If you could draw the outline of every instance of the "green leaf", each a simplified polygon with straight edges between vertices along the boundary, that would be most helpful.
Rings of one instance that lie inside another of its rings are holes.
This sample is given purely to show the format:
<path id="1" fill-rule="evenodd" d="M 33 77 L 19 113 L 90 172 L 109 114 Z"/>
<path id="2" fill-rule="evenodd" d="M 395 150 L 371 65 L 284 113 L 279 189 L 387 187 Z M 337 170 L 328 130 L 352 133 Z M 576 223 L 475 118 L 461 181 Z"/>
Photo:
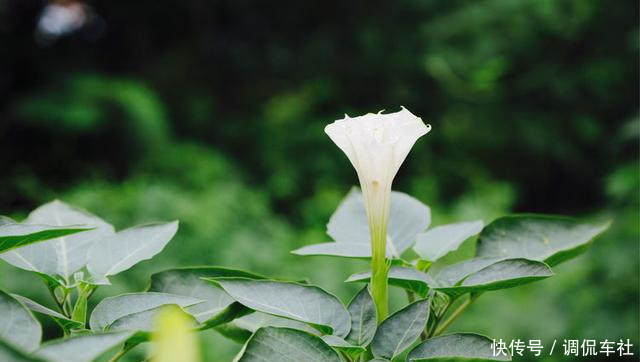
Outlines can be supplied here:
<path id="1" fill-rule="evenodd" d="M 59 339 L 44 344 L 34 354 L 52 362 L 92 362 L 106 352 L 111 349 L 125 342 L 128 338 L 132 336 L 133 332 L 121 332 L 119 333 L 110 333 L 90 334 L 77 336 L 65 339 Z"/>
<path id="2" fill-rule="evenodd" d="M 458 295 L 466 293 L 489 291 L 509 288 L 529 283 L 550 277 L 554 274 L 546 264 L 542 262 L 524 259 L 507 259 L 492 264 L 469 275 L 459 283 L 453 286 L 443 286 L 434 288 L 449 295 Z"/>
<path id="3" fill-rule="evenodd" d="M 388 279 L 389 284 L 395 286 L 414 292 L 420 296 L 425 297 L 429 289 L 430 285 L 434 284 L 433 280 L 426 274 L 412 268 L 393 266 L 389 269 Z M 345 282 L 369 282 L 372 273 L 370 272 L 364 272 L 351 275 Z"/>
<path id="4" fill-rule="evenodd" d="M 92 275 L 102 277 L 106 277 L 118 274 L 123 271 L 144 260 L 148 260 L 160 252 L 174 236 L 178 228 L 178 222 L 174 221 L 169 223 L 148 225 L 135 227 L 121 231 L 97 244 L 89 251 L 87 268 Z"/>
<path id="5" fill-rule="evenodd" d="M 73 320 L 69 318 L 58 312 L 48 308 L 30 299 L 16 294 L 12 294 L 12 298 L 13 297 L 20 302 L 26 307 L 32 311 L 41 314 L 46 315 L 50 317 L 65 330 L 68 331 L 74 329 L 83 327 L 83 323 Z"/>
<path id="6" fill-rule="evenodd" d="M 172 305 L 180 308 L 180 306 L 175 304 L 164 304 L 157 307 L 139 312 L 129 314 L 117 319 L 108 326 L 108 330 L 111 332 L 128 331 L 151 332 L 156 331 L 156 322 L 159 316 L 167 307 Z M 192 326 L 195 328 L 198 324 L 196 320 L 187 313 L 186 313 L 192 320 Z"/>
<path id="7" fill-rule="evenodd" d="M 484 336 L 468 333 L 458 333 L 448 335 L 431 338 L 423 342 L 414 348 L 407 356 L 407 362 L 445 361 L 456 362 L 504 361 L 509 361 L 512 359 L 503 355 L 495 357 L 491 346 L 492 340 Z"/>
<path id="8" fill-rule="evenodd" d="M 244 271 L 220 267 L 191 267 L 187 268 L 173 269 L 165 271 L 152 275 L 149 291 L 166 293 L 193 297 L 205 302 L 187 308 L 185 309 L 201 323 L 218 316 L 225 311 L 234 301 L 227 293 L 201 278 L 241 277 L 252 279 L 265 279 L 260 275 Z"/>
<path id="9" fill-rule="evenodd" d="M 39 346 L 41 340 L 42 332 L 41 326 L 28 309 L 17 300 L 5 292 L 0 289 L 0 339 L 22 351 L 31 352 Z"/>
<path id="10" fill-rule="evenodd" d="M 415 302 L 395 313 L 382 322 L 379 326 L 371 345 L 374 357 L 392 359 L 401 353 L 411 345 L 420 335 L 426 326 L 430 312 L 430 303 L 428 299 L 424 299 Z"/>
<path id="11" fill-rule="evenodd" d="M 242 362 L 342 362 L 337 352 L 330 347 L 319 337 L 308 333 L 293 329 L 272 327 L 266 327 L 260 329 L 252 336 L 238 356 L 234 361 Z"/>
<path id="12" fill-rule="evenodd" d="M 359 189 L 353 188 L 346 196 L 332 216 L 327 226 L 327 233 L 336 243 L 324 243 L 306 246 L 292 252 L 299 255 L 328 255 L 345 257 L 364 258 L 371 258 L 370 236 L 363 195 Z M 431 220 L 429 208 L 418 200 L 406 194 L 392 191 L 390 201 L 390 212 L 388 232 L 387 254 L 389 258 L 399 258 L 403 252 L 410 248 L 415 241 L 416 235 L 427 228 Z"/>
<path id="13" fill-rule="evenodd" d="M 483 257 L 520 258 L 543 261 L 552 266 L 572 258 L 587 250 L 594 238 L 608 228 L 609 224 L 597 225 L 580 222 L 573 219 L 561 217 L 537 215 L 518 215 L 500 218 L 487 226 L 480 234 L 477 245 L 477 255 Z"/>
<path id="14" fill-rule="evenodd" d="M 4 252 L 38 242 L 61 237 L 85 231 L 91 230 L 90 228 L 82 227 L 61 227 L 45 225 L 34 225 L 18 223 L 6 224 L 0 225 L 0 253 Z"/>
<path id="15" fill-rule="evenodd" d="M 351 317 L 351 329 L 346 339 L 349 343 L 359 346 L 368 346 L 375 334 L 377 327 L 377 315 L 375 303 L 369 291 L 368 286 L 365 286 L 352 300 L 349 304 L 348 311 Z"/>
<path id="16" fill-rule="evenodd" d="M 90 319 L 90 326 L 92 331 L 102 331 L 107 330 L 112 323 L 126 316 L 151 310 L 162 305 L 174 304 L 184 308 L 200 302 L 199 300 L 191 297 L 162 293 L 149 292 L 147 293 L 131 293 L 103 299 L 95 308 L 92 313 Z"/>
<path id="17" fill-rule="evenodd" d="M 482 220 L 475 221 L 463 222 L 438 226 L 418 235 L 416 243 L 413 249 L 421 258 L 428 261 L 435 262 L 449 253 L 458 249 L 463 242 L 471 237 L 480 233 L 484 225 Z"/>
<path id="18" fill-rule="evenodd" d="M 59 237 L 14 249 L 0 255 L 1 259 L 19 268 L 53 276 L 57 275 L 66 280 L 75 272 L 85 266 L 87 262 L 87 254 L 96 241 L 113 234 L 113 227 L 101 219 L 82 210 L 74 208 L 62 202 L 56 200 L 34 210 L 22 224 L 27 225 L 47 225 L 58 226 L 66 228 L 81 225 L 85 228 L 93 228 L 90 230 L 71 235 Z"/>
<path id="19" fill-rule="evenodd" d="M 219 285 L 234 299 L 245 306 L 254 310 L 287 318 L 307 323 L 325 332 L 331 333 L 345 338 L 349 331 L 351 322 L 349 314 L 340 301 L 334 296 L 318 287 L 290 282 L 285 282 L 265 280 L 254 280 L 239 278 L 208 280 Z"/>
<path id="20" fill-rule="evenodd" d="M 343 352 L 351 356 L 355 356 L 365 351 L 367 349 L 363 346 L 354 345 L 339 337 L 331 335 L 324 335 L 320 338 L 328 345 L 336 350 Z"/>
<path id="21" fill-rule="evenodd" d="M 38 358 L 30 356 L 8 344 L 0 339 L 0 361 L 5 362 L 45 362 Z"/>
<path id="22" fill-rule="evenodd" d="M 448 265 L 441 270 L 435 278 L 438 284 L 442 286 L 451 286 L 455 285 L 471 274 L 499 261 L 503 260 L 503 258 L 475 258 L 467 260 L 454 264 Z"/>

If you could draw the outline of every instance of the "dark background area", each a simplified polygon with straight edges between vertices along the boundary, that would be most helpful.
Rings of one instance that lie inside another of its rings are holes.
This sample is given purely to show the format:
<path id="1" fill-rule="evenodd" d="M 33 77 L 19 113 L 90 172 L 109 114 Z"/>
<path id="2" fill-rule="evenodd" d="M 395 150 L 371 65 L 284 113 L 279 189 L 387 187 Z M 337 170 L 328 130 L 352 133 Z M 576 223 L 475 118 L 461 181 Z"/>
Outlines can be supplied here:
<path id="1" fill-rule="evenodd" d="M 628 339 L 639 344 L 639 219 L 638 2 L 593 0 L 378 1 L 311 2 L 275 1 L 85 1 L 83 26 L 63 35 L 42 31 L 45 5 L 69 6 L 81 4 L 73 1 L 0 0 L 0 213 L 20 218 L 37 205 L 55 198 L 83 207 L 122 227 L 152 220 L 181 219 L 179 236 L 158 259 L 134 268 L 101 292 L 105 295 L 144 288 L 149 273 L 174 265 L 223 264 L 279 275 L 305 275 L 346 299 L 356 289 L 340 284 L 350 273 L 366 268 L 366 263 L 290 256 L 287 250 L 325 240 L 324 223 L 356 178 L 347 160 L 322 132 L 325 125 L 335 119 L 404 106 L 433 126 L 432 132 L 416 143 L 393 187 L 413 195 L 432 207 L 434 224 L 480 217 L 487 222 L 509 212 L 536 212 L 572 215 L 588 220 L 612 219 L 613 225 L 588 254 L 558 269 L 556 278 L 515 291 L 498 292 L 481 299 L 452 329 L 476 331 L 507 339 Z M 0 278 L 3 287 L 38 298 L 43 288 L 24 272 L 1 265 Z M 204 348 L 209 361 L 227 361 L 239 347 L 210 334 Z M 474 251 L 471 243 L 451 260 Z"/>

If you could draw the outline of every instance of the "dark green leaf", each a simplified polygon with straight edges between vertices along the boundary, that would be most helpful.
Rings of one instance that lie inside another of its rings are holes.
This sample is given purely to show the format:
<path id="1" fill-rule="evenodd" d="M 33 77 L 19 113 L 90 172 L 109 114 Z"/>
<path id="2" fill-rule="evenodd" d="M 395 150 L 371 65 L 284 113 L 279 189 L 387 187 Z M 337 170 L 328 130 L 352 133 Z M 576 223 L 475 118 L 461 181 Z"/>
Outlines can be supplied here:
<path id="1" fill-rule="evenodd" d="M 392 359 L 401 353 L 411 345 L 420 335 L 425 328 L 428 320 L 429 314 L 430 304 L 429 300 L 426 299 L 415 302 L 395 313 L 382 322 L 379 327 L 371 344 L 374 357 Z"/>
<path id="2" fill-rule="evenodd" d="M 49 316 L 65 330 L 69 331 L 73 329 L 80 328 L 83 326 L 83 323 L 73 320 L 65 316 L 60 313 L 46 307 L 30 299 L 16 294 L 12 294 L 13 297 L 20 302 L 26 307 L 32 311 L 38 313 Z"/>
<path id="3" fill-rule="evenodd" d="M 483 257 L 520 258 L 543 261 L 552 266 L 574 257 L 585 251 L 595 237 L 607 229 L 609 224 L 594 225 L 577 221 L 573 219 L 561 217 L 537 215 L 519 215 L 500 218 L 487 226 L 481 233 L 478 239 L 477 250 L 477 255 Z"/>
<path id="4" fill-rule="evenodd" d="M 203 301 L 203 302 L 185 309 L 201 323 L 211 319 L 218 320 L 228 313 L 228 309 L 234 301 L 226 292 L 201 278 L 210 278 L 241 277 L 251 279 L 264 279 L 263 276 L 249 272 L 221 267 L 191 267 L 168 270 L 155 274 L 151 278 L 151 284 L 148 290 L 154 292 L 159 292 L 192 297 Z"/>
<path id="5" fill-rule="evenodd" d="M 162 293 L 149 292 L 147 293 L 131 293 L 103 299 L 95 308 L 91 315 L 90 322 L 91 330 L 96 331 L 103 331 L 108 329 L 111 324 L 120 319 L 127 316 L 151 310 L 160 306 L 171 304 L 175 304 L 184 308 L 199 303 L 199 300 L 191 297 Z"/>
<path id="6" fill-rule="evenodd" d="M 351 318 L 351 329 L 346 339 L 349 343 L 359 346 L 368 346 L 375 334 L 377 327 L 377 316 L 376 307 L 367 285 L 353 298 L 348 307 Z"/>
<path id="7" fill-rule="evenodd" d="M 253 280 L 241 278 L 229 278 L 227 279 L 206 279 L 219 285 L 232 297 L 240 303 L 251 309 L 311 324 L 315 327 L 341 337 L 346 337 L 351 325 L 349 313 L 336 297 L 316 286 L 306 285 L 296 283 L 265 280 Z"/>
<path id="8" fill-rule="evenodd" d="M 41 326 L 28 309 L 24 305 L 7 293 L 0 289 L 0 339 L 25 352 L 31 352 L 39 346 L 42 334 Z"/>
<path id="9" fill-rule="evenodd" d="M 305 332 L 293 329 L 272 327 L 266 327 L 258 330 L 249 340 L 235 361 L 240 362 L 342 362 L 340 356 L 319 337 Z"/>
<path id="10" fill-rule="evenodd" d="M 455 285 L 445 286 L 440 286 L 434 289 L 450 295 L 457 295 L 474 292 L 479 292 L 509 288 L 529 283 L 550 277 L 554 274 L 545 263 L 526 259 L 508 259 L 499 261 L 489 265 L 469 275 Z"/>
<path id="11" fill-rule="evenodd" d="M 121 332 L 119 333 L 107 333 L 82 335 L 70 338 L 56 340 L 45 343 L 34 354 L 52 362 L 91 362 L 109 350 L 125 342 L 128 338 L 132 336 L 133 332 Z"/>
<path id="12" fill-rule="evenodd" d="M 323 335 L 321 337 L 323 341 L 333 348 L 339 351 L 346 353 L 351 356 L 355 356 L 365 351 L 367 349 L 362 346 L 354 345 L 339 337 L 331 335 Z"/>
<path id="13" fill-rule="evenodd" d="M 491 345 L 493 341 L 486 337 L 480 335 L 468 333 L 458 333 L 454 334 L 430 338 L 414 348 L 407 356 L 407 362 L 445 361 L 450 362 L 469 362 L 492 361 L 509 361 L 512 359 L 503 355 L 495 356 Z"/>

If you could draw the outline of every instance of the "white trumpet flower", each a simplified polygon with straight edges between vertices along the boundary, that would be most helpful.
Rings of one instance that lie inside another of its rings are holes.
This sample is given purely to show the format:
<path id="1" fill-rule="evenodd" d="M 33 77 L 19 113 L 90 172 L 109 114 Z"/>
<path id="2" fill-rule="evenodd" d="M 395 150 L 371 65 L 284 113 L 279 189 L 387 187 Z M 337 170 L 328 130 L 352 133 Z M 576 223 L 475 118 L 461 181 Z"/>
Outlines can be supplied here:
<path id="1" fill-rule="evenodd" d="M 346 115 L 344 119 L 338 120 L 326 126 L 325 131 L 331 139 L 347 156 L 357 173 L 364 196 L 371 236 L 372 252 L 372 293 L 377 304 L 379 321 L 385 318 L 387 311 L 387 293 L 386 289 L 388 268 L 385 259 L 390 192 L 393 180 L 416 140 L 430 131 L 430 125 L 425 125 L 421 119 L 403 107 L 399 112 L 384 114 L 368 114 L 353 118 Z"/>

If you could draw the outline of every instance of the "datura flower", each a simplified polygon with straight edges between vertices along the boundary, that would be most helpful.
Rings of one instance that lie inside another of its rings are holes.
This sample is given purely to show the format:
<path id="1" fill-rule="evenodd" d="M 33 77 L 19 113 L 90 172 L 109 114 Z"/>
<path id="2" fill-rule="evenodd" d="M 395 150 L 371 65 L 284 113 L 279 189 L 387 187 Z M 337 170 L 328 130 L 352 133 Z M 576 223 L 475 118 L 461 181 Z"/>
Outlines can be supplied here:
<path id="1" fill-rule="evenodd" d="M 346 115 L 344 119 L 338 120 L 326 126 L 325 131 L 331 139 L 346 155 L 355 169 L 363 192 L 371 236 L 372 250 L 372 294 L 378 306 L 378 320 L 384 319 L 387 312 L 387 293 L 386 289 L 388 266 L 385 259 L 390 192 L 393 180 L 416 140 L 430 131 L 430 125 L 425 125 L 421 119 L 403 107 L 399 112 L 384 114 L 369 114 L 352 118 Z"/>

